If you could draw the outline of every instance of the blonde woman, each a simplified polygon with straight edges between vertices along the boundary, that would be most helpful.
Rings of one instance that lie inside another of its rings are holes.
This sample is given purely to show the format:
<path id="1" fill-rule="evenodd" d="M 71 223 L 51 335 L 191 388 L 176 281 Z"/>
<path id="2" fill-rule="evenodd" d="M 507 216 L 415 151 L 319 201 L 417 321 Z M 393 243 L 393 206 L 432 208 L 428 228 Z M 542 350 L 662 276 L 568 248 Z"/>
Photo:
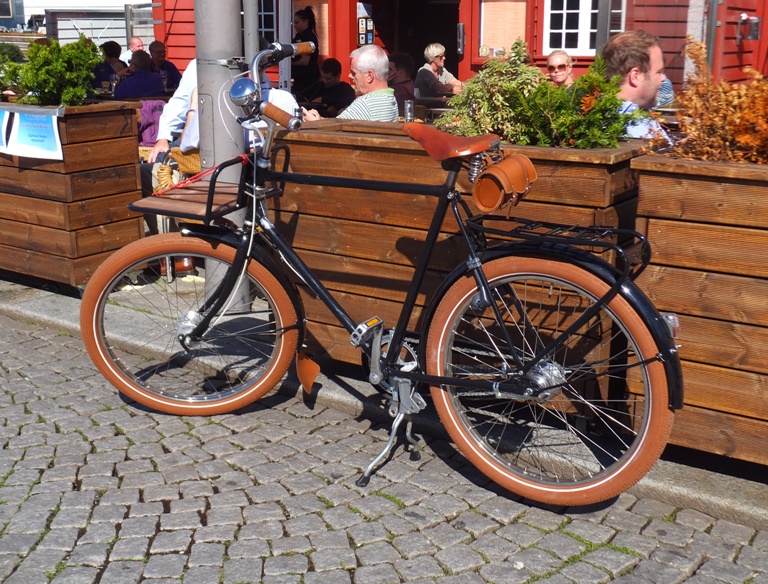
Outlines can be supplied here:
<path id="1" fill-rule="evenodd" d="M 418 71 L 415 80 L 415 87 L 418 97 L 433 97 L 444 94 L 459 94 L 464 86 L 456 77 L 445 69 L 445 47 L 438 43 L 432 43 L 424 49 L 425 64 Z"/>
<path id="2" fill-rule="evenodd" d="M 572 75 L 572 59 L 565 50 L 558 49 L 551 52 L 547 59 L 547 71 L 551 82 L 555 85 L 567 88 L 571 86 L 574 82 Z"/>

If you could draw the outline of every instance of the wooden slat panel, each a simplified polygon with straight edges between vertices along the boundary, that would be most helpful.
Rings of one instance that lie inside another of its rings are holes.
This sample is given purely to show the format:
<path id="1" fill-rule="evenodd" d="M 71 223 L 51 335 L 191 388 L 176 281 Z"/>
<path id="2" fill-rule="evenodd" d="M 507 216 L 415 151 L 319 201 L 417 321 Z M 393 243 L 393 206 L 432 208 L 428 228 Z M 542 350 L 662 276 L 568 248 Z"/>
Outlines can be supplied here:
<path id="1" fill-rule="evenodd" d="M 686 407 L 676 413 L 670 443 L 712 453 L 763 464 L 768 464 L 768 451 L 765 447 L 765 438 L 768 433 L 768 422 L 754 419 L 735 416 L 725 413 L 693 407 Z"/>
<path id="2" fill-rule="evenodd" d="M 111 111 L 91 111 L 74 116 L 66 114 L 59 122 L 60 139 L 63 145 L 104 140 L 125 137 L 138 136 L 137 118 L 136 113 L 137 103 L 115 102 L 112 106 Z"/>
<path id="3" fill-rule="evenodd" d="M 683 359 L 725 367 L 755 372 L 768 373 L 768 361 L 765 357 L 768 352 L 768 328 L 727 322 L 706 318 L 691 317 L 679 315 L 681 329 L 678 341 L 681 345 L 680 354 Z"/>
<path id="4" fill-rule="evenodd" d="M 26 169 L 35 169 L 50 172 L 71 173 L 129 164 L 137 162 L 138 142 L 135 136 L 94 142 L 73 144 L 63 146 L 64 161 L 55 161 L 5 155 L 0 155 L 0 165 L 11 166 Z"/>
<path id="5" fill-rule="evenodd" d="M 400 303 L 367 296 L 362 296 L 338 292 L 334 294 L 355 323 L 363 322 L 373 316 L 379 316 L 384 322 L 387 329 L 392 328 L 396 325 L 400 312 L 401 307 Z M 339 326 L 336 320 L 321 301 L 312 296 L 305 288 L 299 288 L 308 318 L 314 323 Z M 419 330 L 419 319 L 422 311 L 420 307 L 416 307 L 408 329 L 415 332 Z"/>
<path id="6" fill-rule="evenodd" d="M 660 310 L 677 312 L 681 323 L 679 339 L 685 389 L 685 407 L 677 413 L 671 441 L 684 446 L 766 464 L 768 456 L 762 443 L 768 429 L 768 406 L 763 405 L 768 371 L 765 355 L 768 350 L 768 302 L 766 298 L 768 275 L 765 253 L 768 236 L 765 226 L 768 170 L 758 165 L 716 163 L 670 159 L 659 156 L 643 156 L 632 161 L 632 167 L 640 171 L 637 227 L 646 233 L 653 247 L 653 263 L 637 281 Z"/>
<path id="7" fill-rule="evenodd" d="M 77 106 L 55 107 L 43 106 L 34 109 L 42 115 L 57 116 L 59 136 L 62 145 L 71 145 L 79 142 L 96 141 L 121 137 L 138 136 L 138 130 L 136 122 L 136 104 L 114 101 Z M 10 112 L 18 111 L 19 106 L 12 104 L 0 104 L 0 108 Z"/>
<path id="8" fill-rule="evenodd" d="M 367 122 L 351 120 L 329 119 L 306 123 L 300 132 L 282 131 L 278 134 L 278 140 L 287 143 L 347 144 L 353 147 L 375 147 L 390 144 L 385 136 L 398 138 L 402 143 L 394 148 L 418 151 L 422 150 L 418 144 L 406 136 L 403 142 L 402 123 Z M 582 163 L 590 162 L 595 165 L 615 165 L 632 159 L 645 150 L 646 144 L 641 140 L 625 140 L 616 148 L 600 148 L 585 150 L 566 148 L 554 148 L 531 146 L 503 145 L 511 151 L 525 154 L 533 160 L 566 161 Z"/>
<path id="9" fill-rule="evenodd" d="M 128 243 L 141 237 L 143 230 L 143 219 L 138 218 L 74 231 L 59 230 L 7 220 L 0 220 L 0 244 L 31 251 L 73 258 L 82 257 L 120 248 Z"/>
<path id="10" fill-rule="evenodd" d="M 106 258 L 114 252 L 112 250 L 82 258 L 74 259 L 22 249 L 0 245 L 0 268 L 10 271 L 29 275 L 75 286 L 85 285 L 93 273 Z"/>
<path id="11" fill-rule="evenodd" d="M 362 362 L 360 350 L 352 346 L 349 342 L 349 335 L 342 327 L 315 322 L 308 323 L 306 343 L 307 353 L 318 358 L 319 362 L 338 361 L 358 365 Z M 328 367 L 333 367 L 333 363 L 328 363 Z"/>
<path id="12" fill-rule="evenodd" d="M 658 264 L 728 273 L 747 276 L 768 277 L 768 264 L 765 252 L 768 247 L 768 231 L 764 230 L 662 220 L 656 219 L 648 219 L 648 237 L 654 249 L 654 263 Z"/>
<path id="13" fill-rule="evenodd" d="M 685 407 L 693 406 L 730 413 L 736 415 L 768 421 L 768 401 L 763 399 L 768 391 L 768 377 L 764 374 L 751 373 L 737 366 L 733 368 L 718 367 L 706 364 L 683 361 L 683 373 L 685 385 Z"/>
<path id="14" fill-rule="evenodd" d="M 672 219 L 684 219 L 688 221 L 763 227 L 768 216 L 768 182 L 761 184 L 751 181 L 731 180 L 724 182 L 716 177 L 697 177 L 664 173 L 643 175 L 639 193 L 639 204 L 647 216 Z"/>
<path id="15" fill-rule="evenodd" d="M 301 251 L 301 257 L 314 272 L 324 285 L 332 291 L 344 292 L 357 295 L 366 295 L 371 298 L 396 302 L 404 301 L 407 289 L 413 276 L 414 270 L 412 266 L 400 266 L 393 264 L 383 266 L 381 262 L 310 251 Z M 444 272 L 429 270 L 426 276 L 423 288 L 417 299 L 417 304 L 421 305 L 425 304 L 444 277 Z"/>
<path id="16" fill-rule="evenodd" d="M 636 282 L 660 310 L 720 320 L 768 327 L 768 281 L 762 279 L 652 265 L 646 270 Z"/>
<path id="17" fill-rule="evenodd" d="M 318 251 L 345 256 L 378 261 L 384 263 L 411 266 L 415 265 L 423 248 L 423 231 L 391 226 L 383 227 L 370 224 L 348 221 L 328 221 L 322 218 L 306 215 L 300 215 L 290 224 L 279 226 L 281 231 L 296 249 Z M 435 269 L 448 271 L 465 257 L 463 242 L 456 238 L 443 235 L 435 246 L 433 258 Z M 387 269 L 383 266 L 379 269 Z"/>
<path id="18" fill-rule="evenodd" d="M 326 217 L 332 220 L 344 220 L 363 221 L 373 224 L 400 226 L 409 226 L 416 229 L 427 229 L 438 200 L 434 197 L 397 193 L 375 192 L 307 185 L 287 184 L 283 195 L 273 202 L 280 219 L 284 214 L 289 218 L 295 213 Z M 452 226 L 455 232 L 455 219 L 449 217 L 446 229 Z"/>
<path id="19" fill-rule="evenodd" d="M 131 160 L 131 164 L 116 166 L 70 174 L 64 174 L 0 165 L 0 192 L 43 199 L 73 202 L 131 191 L 134 192 L 140 190 L 139 164 Z"/>
<path id="20" fill-rule="evenodd" d="M 763 182 L 768 181 L 768 169 L 764 165 L 724 163 L 695 160 L 687 160 L 668 158 L 658 155 L 645 155 L 633 159 L 630 164 L 633 169 L 654 173 L 668 173 L 679 179 L 684 175 L 688 175 L 691 179 L 695 180 L 699 177 L 712 177 L 722 179 L 735 179 L 739 181 L 754 180 Z M 643 172 L 643 177 L 647 176 L 646 172 Z"/>
<path id="21" fill-rule="evenodd" d="M 75 204 L 71 204 L 40 199 L 31 204 L 28 197 L 0 193 L 0 219 L 3 219 L 58 229 L 73 230 L 139 217 L 139 214 L 129 211 L 128 204 L 142 196 L 138 190 L 111 196 L 106 196 L 88 200 Z"/>
<path id="22" fill-rule="evenodd" d="M 276 224 L 329 289 L 348 305 L 351 318 L 361 321 L 376 313 L 393 326 L 419 254 L 436 202 L 432 197 L 288 184 L 282 197 L 274 201 Z M 511 213 L 518 217 L 571 224 L 597 224 L 632 227 L 637 189 L 637 173 L 630 168 L 629 161 L 638 151 L 640 142 L 628 143 L 618 150 L 575 151 L 529 147 L 512 147 L 513 151 L 524 153 L 535 161 L 540 179 L 526 198 Z M 401 125 L 325 120 L 307 125 L 300 133 L 283 132 L 283 139 L 291 148 L 291 170 L 313 174 L 349 176 L 380 180 L 442 184 L 446 175 L 440 164 L 428 158 L 419 144 L 401 134 Z M 334 318 L 314 299 L 306 298 L 310 332 L 335 357 L 359 363 L 359 351 L 349 346 L 347 332 L 333 324 Z M 437 247 L 425 287 L 417 301 L 422 306 L 446 272 L 466 259 L 461 242 L 446 235 L 457 231 L 450 213 L 443 224 L 444 235 Z M 465 182 L 458 187 L 468 193 L 472 186 Z"/>
<path id="23" fill-rule="evenodd" d="M 38 108 L 58 117 L 64 161 L 44 160 L 0 154 L 0 268 L 72 285 L 85 284 L 95 268 L 114 250 L 142 237 L 144 233 L 143 216 L 128 211 L 127 204 L 141 196 L 137 146 L 136 104 L 114 102 L 62 108 Z"/>
<path id="24" fill-rule="evenodd" d="M 382 192 L 372 193 L 365 191 L 307 185 L 286 185 L 285 192 L 274 204 L 279 219 L 287 212 L 287 217 L 297 213 L 326 217 L 335 220 L 345 219 L 373 224 L 401 226 L 427 230 L 437 202 L 435 197 Z M 526 197 L 512 211 L 512 215 L 533 220 L 549 221 L 575 225 L 597 225 L 632 227 L 636 205 L 633 201 L 597 210 L 593 207 L 581 207 L 566 205 L 541 203 Z M 442 226 L 443 231 L 456 232 L 456 220 L 449 212 Z M 473 212 L 478 212 L 470 197 L 466 198 Z"/>
<path id="25" fill-rule="evenodd" d="M 400 180 L 440 185 L 446 176 L 439 163 L 430 159 L 416 142 L 401 134 L 400 124 L 378 124 L 372 127 L 361 122 L 335 120 L 327 124 L 323 121 L 309 124 L 302 132 L 284 132 L 279 136 L 292 150 L 291 169 L 298 172 L 321 174 L 337 173 L 341 176 L 360 176 L 380 180 Z M 630 169 L 630 159 L 640 151 L 641 141 L 628 141 L 619 148 L 582 150 L 533 147 L 509 146 L 509 151 L 522 153 L 530 157 L 536 167 L 539 178 L 528 195 L 530 200 L 580 206 L 606 207 L 635 194 L 625 194 L 637 185 L 636 173 Z M 468 192 L 472 189 L 468 182 L 460 182 L 459 189 Z"/>

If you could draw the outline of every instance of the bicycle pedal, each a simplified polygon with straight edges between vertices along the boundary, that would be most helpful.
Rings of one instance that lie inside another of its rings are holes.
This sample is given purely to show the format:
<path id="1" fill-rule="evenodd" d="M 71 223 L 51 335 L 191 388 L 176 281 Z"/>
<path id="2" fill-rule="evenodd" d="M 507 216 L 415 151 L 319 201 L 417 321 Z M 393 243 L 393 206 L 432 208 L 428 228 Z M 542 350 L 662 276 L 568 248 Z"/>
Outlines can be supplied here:
<path id="1" fill-rule="evenodd" d="M 371 338 L 379 329 L 383 328 L 384 323 L 382 319 L 375 315 L 357 326 L 350 336 L 350 342 L 353 346 L 358 347 L 367 340 Z"/>

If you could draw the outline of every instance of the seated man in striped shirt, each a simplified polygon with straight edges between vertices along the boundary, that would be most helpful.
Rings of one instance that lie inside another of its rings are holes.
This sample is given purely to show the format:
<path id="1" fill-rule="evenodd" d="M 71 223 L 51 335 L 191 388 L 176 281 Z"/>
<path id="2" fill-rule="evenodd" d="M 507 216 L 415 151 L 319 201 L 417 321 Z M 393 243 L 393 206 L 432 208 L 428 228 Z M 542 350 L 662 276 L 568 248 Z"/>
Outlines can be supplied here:
<path id="1" fill-rule="evenodd" d="M 351 53 L 350 77 L 359 95 L 351 104 L 338 115 L 336 119 L 349 119 L 375 121 L 395 122 L 398 118 L 398 109 L 393 90 L 388 85 L 389 58 L 386 52 L 380 47 L 376 45 L 363 45 Z M 304 120 L 311 121 L 322 119 L 317 111 L 303 109 Z"/>

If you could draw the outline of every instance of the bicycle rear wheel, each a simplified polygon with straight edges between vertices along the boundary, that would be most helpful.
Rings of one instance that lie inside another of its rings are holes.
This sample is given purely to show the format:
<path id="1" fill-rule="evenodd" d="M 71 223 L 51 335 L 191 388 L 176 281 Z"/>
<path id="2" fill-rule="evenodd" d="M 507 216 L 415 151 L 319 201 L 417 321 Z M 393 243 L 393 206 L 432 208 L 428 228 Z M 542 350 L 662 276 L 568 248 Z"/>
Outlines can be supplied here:
<path id="1" fill-rule="evenodd" d="M 433 386 L 430 391 L 441 419 L 460 450 L 480 471 L 508 490 L 540 502 L 566 506 L 590 504 L 612 498 L 636 483 L 658 459 L 669 437 L 674 416 L 669 406 L 667 380 L 663 364 L 654 358 L 659 351 L 641 313 L 620 293 L 567 337 L 566 341 L 544 357 L 525 379 L 534 394 L 525 398 L 452 386 Z M 499 324 L 491 309 L 476 310 L 470 305 L 478 290 L 473 278 L 460 278 L 441 299 L 430 325 L 427 341 L 427 369 L 430 374 L 471 379 L 504 380 L 516 377 L 512 350 L 527 364 L 611 288 L 607 282 L 575 264 L 535 257 L 502 257 L 483 265 L 503 322 Z"/>
<path id="2" fill-rule="evenodd" d="M 251 403 L 270 391 L 287 371 L 295 354 L 298 340 L 298 320 L 295 308 L 283 285 L 260 262 L 250 261 L 243 282 L 233 294 L 229 304 L 215 316 L 202 338 L 184 347 L 179 340 L 200 321 L 204 302 L 232 264 L 235 250 L 223 245 L 214 247 L 200 239 L 169 233 L 134 242 L 111 256 L 98 268 L 87 285 L 81 304 L 81 328 L 85 346 L 98 370 L 123 394 L 152 409 L 179 415 L 209 415 L 233 411 Z"/>

